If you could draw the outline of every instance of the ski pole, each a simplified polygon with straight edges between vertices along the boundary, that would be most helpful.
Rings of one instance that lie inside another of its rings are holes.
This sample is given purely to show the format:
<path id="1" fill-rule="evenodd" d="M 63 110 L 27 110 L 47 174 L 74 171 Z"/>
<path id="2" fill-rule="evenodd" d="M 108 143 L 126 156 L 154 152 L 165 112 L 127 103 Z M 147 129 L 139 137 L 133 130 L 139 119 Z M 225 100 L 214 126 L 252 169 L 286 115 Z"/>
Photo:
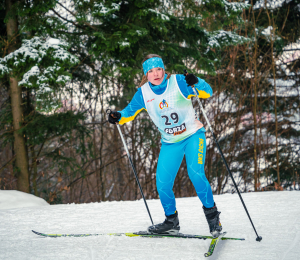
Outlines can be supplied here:
<path id="1" fill-rule="evenodd" d="M 262 236 L 258 236 L 258 234 L 255 228 L 248 211 L 246 206 L 240 193 L 232 174 L 227 163 L 222 151 L 216 138 L 214 134 L 213 130 L 207 117 L 201 102 L 198 96 L 197 92 L 195 88 L 195 85 L 193 85 L 192 88 L 193 90 L 199 105 L 202 112 L 209 127 L 212 134 L 214 140 L 220 153 L 225 165 L 228 172 L 233 182 L 238 194 L 246 212 L 254 230 L 257 236 L 256 241 L 260 242 L 262 240 Z M 187 70 L 184 70 L 184 74 L 185 76 L 189 74 L 188 73 Z"/>
<path id="2" fill-rule="evenodd" d="M 129 160 L 133 171 L 136 179 L 136 181 L 138 185 L 142 196 L 147 210 L 151 221 L 152 223 L 152 225 L 154 225 L 149 209 L 145 198 L 144 195 L 142 188 L 138 179 L 137 173 L 136 171 L 130 155 L 124 138 L 119 125 L 117 121 L 116 124 L 116 125 L 120 135 L 125 149 Z M 108 109 L 106 111 L 107 114 L 110 114 L 112 110 Z"/>

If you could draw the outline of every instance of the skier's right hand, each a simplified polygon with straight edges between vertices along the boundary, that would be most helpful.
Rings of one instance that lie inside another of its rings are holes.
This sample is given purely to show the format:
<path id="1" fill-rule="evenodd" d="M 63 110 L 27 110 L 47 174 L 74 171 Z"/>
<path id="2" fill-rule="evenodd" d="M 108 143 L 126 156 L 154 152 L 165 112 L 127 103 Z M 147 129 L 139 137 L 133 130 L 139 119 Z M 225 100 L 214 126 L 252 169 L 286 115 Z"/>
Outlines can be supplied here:
<path id="1" fill-rule="evenodd" d="M 109 123 L 114 124 L 119 121 L 121 117 L 121 113 L 117 111 L 111 111 L 108 115 L 108 119 Z"/>

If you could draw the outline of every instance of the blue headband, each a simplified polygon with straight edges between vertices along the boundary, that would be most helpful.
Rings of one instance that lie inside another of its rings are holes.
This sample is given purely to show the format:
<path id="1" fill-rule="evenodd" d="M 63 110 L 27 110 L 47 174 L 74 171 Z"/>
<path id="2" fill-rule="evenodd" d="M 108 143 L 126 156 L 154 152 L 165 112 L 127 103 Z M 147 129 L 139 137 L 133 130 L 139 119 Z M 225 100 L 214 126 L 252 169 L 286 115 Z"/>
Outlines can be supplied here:
<path id="1" fill-rule="evenodd" d="M 147 60 L 143 63 L 143 68 L 145 76 L 146 75 L 148 71 L 154 68 L 159 67 L 163 69 L 165 69 L 164 66 L 164 64 L 161 58 L 157 57 L 152 57 L 154 58 L 151 58 Z"/>

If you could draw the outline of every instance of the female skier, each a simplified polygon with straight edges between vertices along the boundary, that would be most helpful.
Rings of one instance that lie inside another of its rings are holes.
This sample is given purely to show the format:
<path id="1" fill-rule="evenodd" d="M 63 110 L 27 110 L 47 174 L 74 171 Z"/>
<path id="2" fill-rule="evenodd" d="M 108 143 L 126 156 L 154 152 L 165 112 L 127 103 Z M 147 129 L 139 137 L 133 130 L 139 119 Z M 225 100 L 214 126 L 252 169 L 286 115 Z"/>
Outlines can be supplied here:
<path id="1" fill-rule="evenodd" d="M 218 237 L 222 229 L 219 219 L 220 213 L 215 205 L 211 188 L 204 171 L 204 167 L 206 151 L 206 145 L 205 130 L 202 123 L 197 118 L 192 105 L 191 98 L 194 94 L 192 87 L 194 84 L 200 98 L 209 98 L 212 94 L 212 89 L 205 81 L 191 74 L 185 76 L 180 74 L 172 75 L 166 72 L 162 58 L 158 55 L 154 54 L 148 54 L 142 63 L 144 75 L 138 90 L 131 101 L 125 109 L 121 111 L 113 111 L 109 114 L 108 119 L 110 123 L 114 124 L 118 122 L 121 125 L 134 119 L 138 113 L 144 109 L 148 112 L 150 117 L 161 133 L 161 149 L 158 161 L 156 176 L 156 185 L 166 218 L 164 222 L 147 228 L 149 232 L 159 234 L 176 234 L 180 231 L 178 212 L 176 209 L 175 197 L 172 190 L 176 176 L 184 155 L 185 155 L 189 177 L 194 185 L 196 192 L 203 205 L 203 209 L 209 226 L 210 232 L 214 237 Z"/>

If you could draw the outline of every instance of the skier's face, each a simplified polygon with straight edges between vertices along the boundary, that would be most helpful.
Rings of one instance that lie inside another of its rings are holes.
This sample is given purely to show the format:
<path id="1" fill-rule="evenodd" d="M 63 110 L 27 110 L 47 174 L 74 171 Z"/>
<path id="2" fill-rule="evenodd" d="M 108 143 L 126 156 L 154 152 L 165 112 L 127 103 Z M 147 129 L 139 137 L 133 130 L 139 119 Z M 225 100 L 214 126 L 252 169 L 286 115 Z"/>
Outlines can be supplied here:
<path id="1" fill-rule="evenodd" d="M 162 82 L 164 78 L 164 70 L 162 68 L 158 67 L 152 69 L 147 72 L 147 77 L 148 81 L 154 85 L 160 85 Z"/>

